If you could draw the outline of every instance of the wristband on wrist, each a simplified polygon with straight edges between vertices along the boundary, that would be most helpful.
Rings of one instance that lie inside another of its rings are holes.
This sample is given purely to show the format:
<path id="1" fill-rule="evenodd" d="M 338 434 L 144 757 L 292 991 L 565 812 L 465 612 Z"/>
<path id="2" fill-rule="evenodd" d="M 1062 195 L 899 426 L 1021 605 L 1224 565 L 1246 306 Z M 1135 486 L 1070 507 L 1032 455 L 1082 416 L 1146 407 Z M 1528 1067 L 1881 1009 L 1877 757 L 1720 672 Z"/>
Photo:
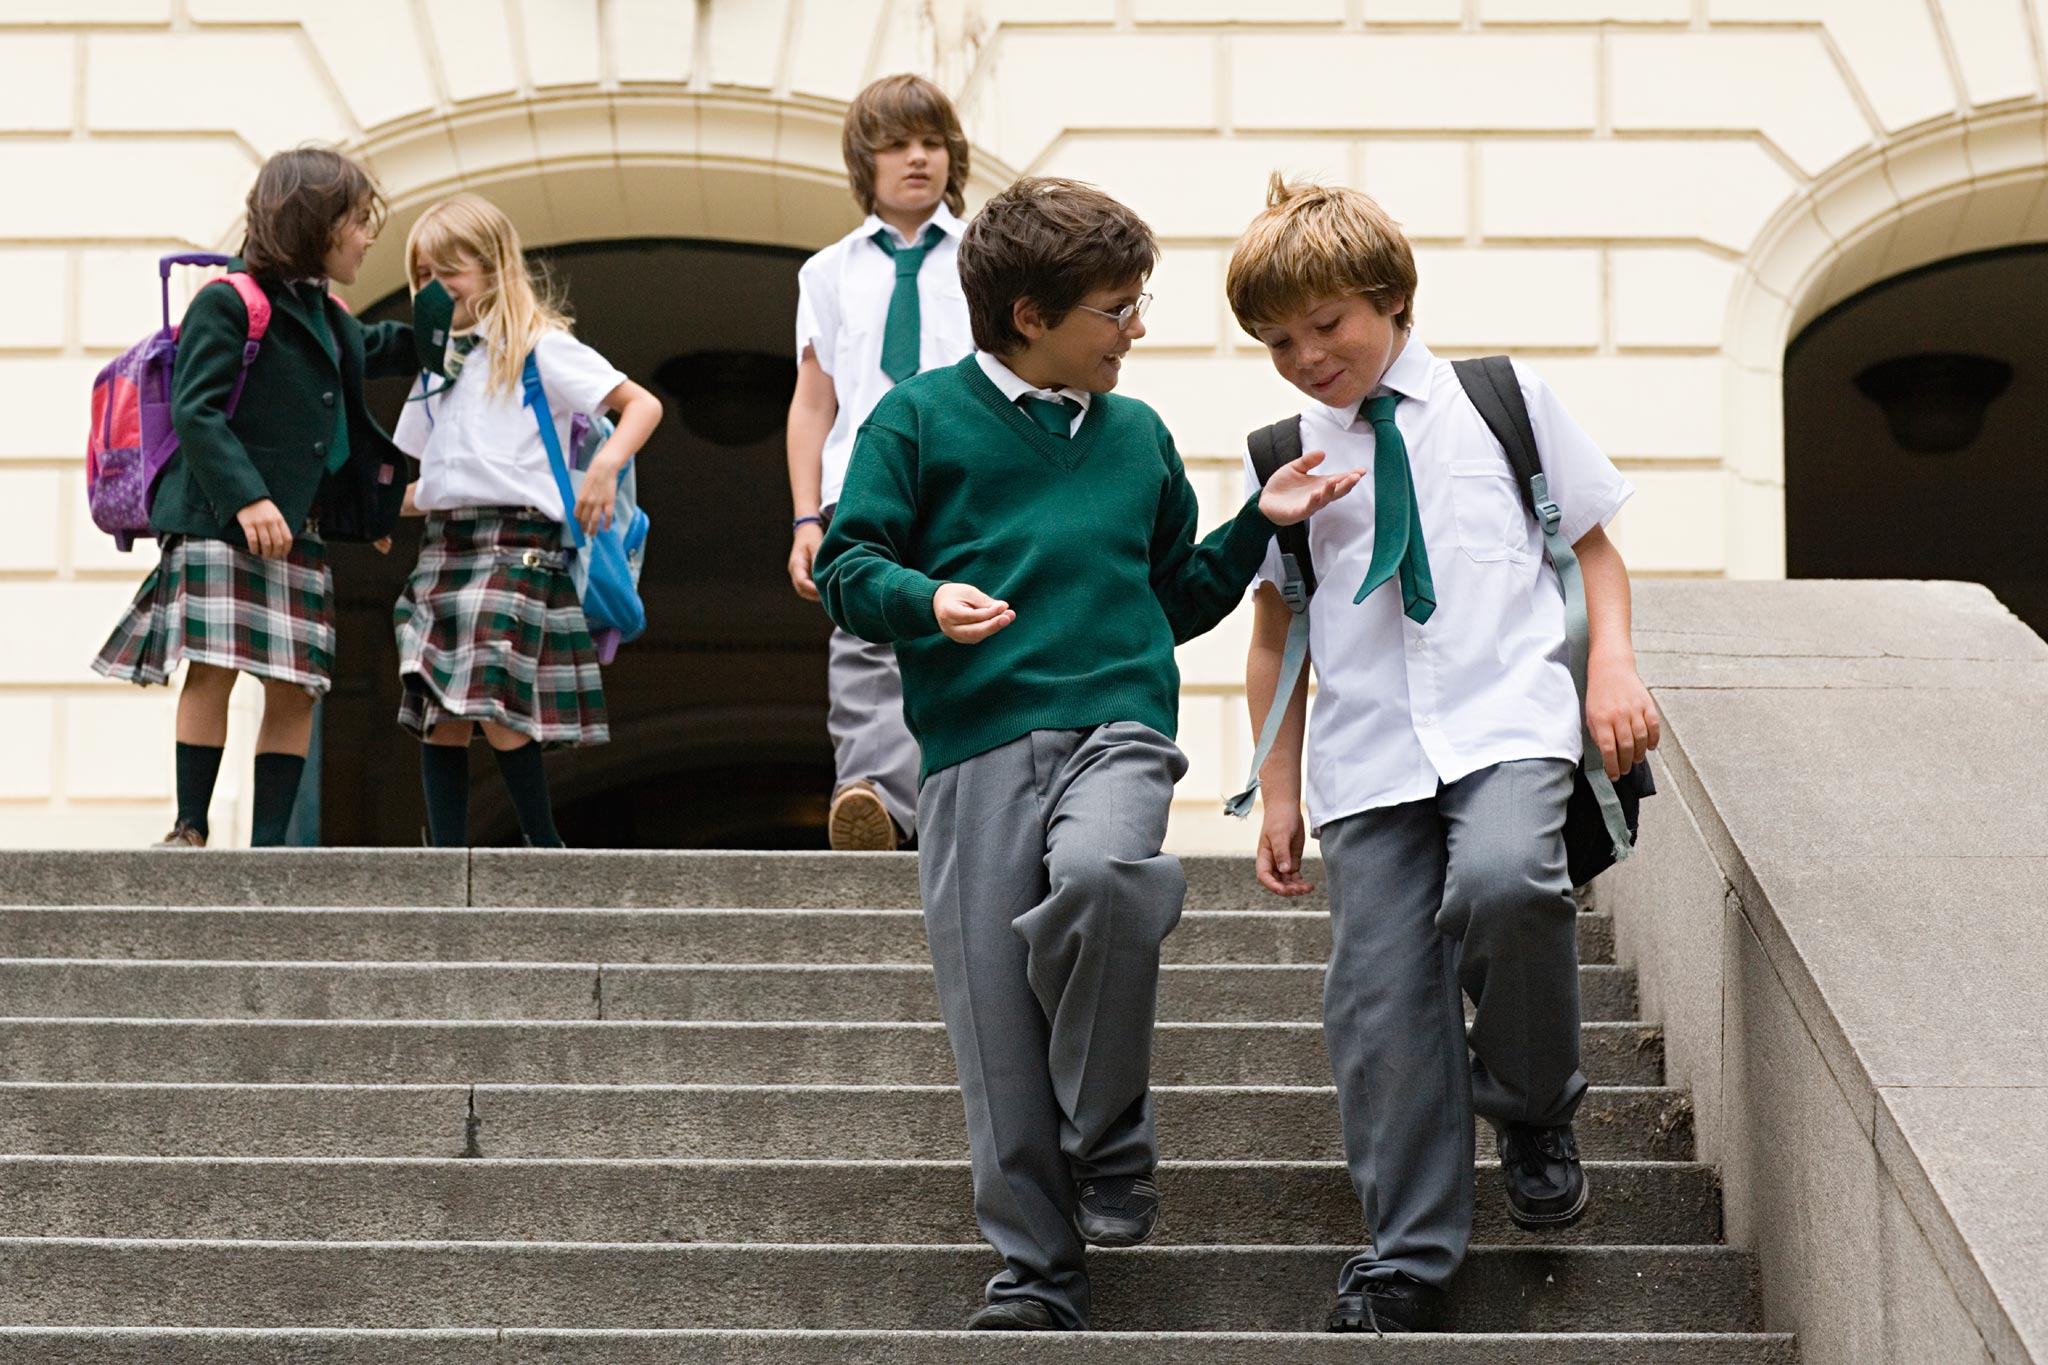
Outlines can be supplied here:
<path id="1" fill-rule="evenodd" d="M 792 531 L 799 529 L 807 524 L 823 526 L 823 519 L 821 515 L 813 514 L 795 518 L 792 523 Z"/>

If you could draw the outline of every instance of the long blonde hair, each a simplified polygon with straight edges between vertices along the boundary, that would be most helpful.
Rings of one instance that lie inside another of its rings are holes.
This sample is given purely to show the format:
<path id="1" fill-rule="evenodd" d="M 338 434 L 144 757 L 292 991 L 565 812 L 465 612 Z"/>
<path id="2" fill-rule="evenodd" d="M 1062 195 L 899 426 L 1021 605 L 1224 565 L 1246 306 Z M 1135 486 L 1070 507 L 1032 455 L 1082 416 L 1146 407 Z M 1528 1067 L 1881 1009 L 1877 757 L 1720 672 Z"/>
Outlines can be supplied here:
<path id="1" fill-rule="evenodd" d="M 480 267 L 484 288 L 471 302 L 475 332 L 488 359 L 488 388 L 517 390 L 526 358 L 543 334 L 552 330 L 570 331 L 570 318 L 544 273 L 528 266 L 515 226 L 498 207 L 477 195 L 459 193 L 428 208 L 409 230 L 406 246 L 407 279 L 415 293 L 435 271 L 456 272 L 473 263 Z M 456 374 L 459 361 L 451 354 L 449 371 Z"/>

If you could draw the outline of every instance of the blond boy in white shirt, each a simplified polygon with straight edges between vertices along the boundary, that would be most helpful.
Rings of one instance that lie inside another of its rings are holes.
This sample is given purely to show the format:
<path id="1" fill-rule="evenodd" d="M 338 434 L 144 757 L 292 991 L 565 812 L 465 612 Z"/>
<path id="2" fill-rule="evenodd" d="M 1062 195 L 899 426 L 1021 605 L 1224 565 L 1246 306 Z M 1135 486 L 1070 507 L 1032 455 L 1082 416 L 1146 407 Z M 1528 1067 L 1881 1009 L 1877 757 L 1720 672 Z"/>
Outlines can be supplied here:
<path id="1" fill-rule="evenodd" d="M 912 374 L 954 364 L 974 348 L 957 262 L 969 151 L 957 117 L 945 94 L 919 76 L 899 75 L 877 80 L 856 98 L 846 117 L 842 146 L 853 193 L 870 215 L 860 227 L 809 259 L 800 271 L 797 334 L 799 374 L 788 422 L 787 451 L 795 517 L 788 569 L 798 595 L 818 601 L 811 567 L 842 488 L 859 428 L 886 392 Z M 829 728 L 834 748 L 836 779 L 827 822 L 831 847 L 844 850 L 890 850 L 914 835 L 920 751 L 903 720 L 901 677 L 893 650 L 834 628 L 828 651 Z"/>
<path id="2" fill-rule="evenodd" d="M 1240 325 L 1267 346 L 1276 370 L 1311 399 L 1299 418 L 1304 449 L 1325 452 L 1324 472 L 1371 471 L 1352 496 L 1320 511 L 1309 526 L 1310 557 L 1321 586 L 1309 603 L 1309 654 L 1320 682 L 1307 766 L 1307 815 L 1321 842 L 1334 923 L 1324 1018 L 1350 1168 L 1375 1244 L 1343 1265 L 1329 1330 L 1429 1330 L 1442 1324 L 1442 1295 L 1470 1242 L 1475 1110 L 1497 1131 L 1510 1216 L 1526 1228 L 1562 1227 L 1582 1214 L 1588 1193 L 1570 1123 L 1588 1084 L 1580 1069 L 1575 911 L 1562 832 L 1582 743 L 1578 696 L 1568 668 L 1564 599 L 1506 457 L 1451 368 L 1412 334 L 1416 275 L 1410 244 L 1375 202 L 1357 190 L 1288 184 L 1275 175 L 1266 207 L 1236 246 L 1226 287 Z M 1656 711 L 1635 670 L 1626 569 L 1603 529 L 1633 490 L 1541 380 L 1516 370 L 1545 474 L 1582 567 L 1591 635 L 1585 722 L 1612 777 L 1641 762 L 1659 738 Z M 1256 875 L 1276 895 L 1305 895 L 1302 761 L 1307 689 L 1296 687 L 1261 778 L 1265 804 Z M 1289 622 L 1277 546 L 1260 577 L 1246 684 L 1255 733 L 1274 701 Z M 1460 993 L 1475 1006 L 1468 1037 Z"/>

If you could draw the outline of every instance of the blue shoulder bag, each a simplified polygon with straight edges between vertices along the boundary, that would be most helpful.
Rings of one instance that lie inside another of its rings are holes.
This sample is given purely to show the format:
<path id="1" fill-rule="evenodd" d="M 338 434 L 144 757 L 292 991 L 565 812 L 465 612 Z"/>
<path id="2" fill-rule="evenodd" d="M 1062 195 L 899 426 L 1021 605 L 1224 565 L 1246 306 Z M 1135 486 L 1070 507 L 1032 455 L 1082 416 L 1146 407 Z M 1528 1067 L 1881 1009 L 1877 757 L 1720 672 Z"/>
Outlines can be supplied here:
<path id="1" fill-rule="evenodd" d="M 588 457 L 609 437 L 611 425 L 602 418 L 594 419 L 585 438 L 577 442 L 578 463 L 573 472 L 564 454 L 534 355 L 528 354 L 523 369 L 524 402 L 534 414 L 564 509 L 563 537 L 573 581 L 602 661 L 609 662 L 618 643 L 635 639 L 646 630 L 646 613 L 637 587 L 651 521 L 638 504 L 634 462 L 629 461 L 620 474 L 613 520 L 608 528 L 588 537 L 575 517 L 576 492 Z"/>

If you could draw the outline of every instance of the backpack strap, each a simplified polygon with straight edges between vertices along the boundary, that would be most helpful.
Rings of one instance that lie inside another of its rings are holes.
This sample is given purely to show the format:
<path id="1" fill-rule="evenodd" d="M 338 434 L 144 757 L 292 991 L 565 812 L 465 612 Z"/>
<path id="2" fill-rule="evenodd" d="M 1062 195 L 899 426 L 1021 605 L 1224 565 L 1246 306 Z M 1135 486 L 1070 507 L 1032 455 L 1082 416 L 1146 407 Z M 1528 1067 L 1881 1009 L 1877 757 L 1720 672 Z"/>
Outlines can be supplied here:
<path id="1" fill-rule="evenodd" d="M 244 305 L 248 318 L 247 331 L 240 369 L 224 411 L 228 419 L 234 416 L 251 367 L 271 322 L 272 307 L 269 299 L 253 276 L 236 270 L 222 276 L 214 283 L 226 283 L 234 289 Z"/>
<path id="2" fill-rule="evenodd" d="M 1630 856 L 1634 846 L 1626 818 L 1592 736 L 1584 727 L 1590 633 L 1582 573 L 1575 551 L 1561 533 L 1561 510 L 1550 496 L 1531 422 L 1512 363 L 1505 355 L 1451 362 L 1461 385 L 1507 457 L 1528 513 L 1537 521 L 1564 600 L 1569 665 L 1579 703 L 1582 734 L 1581 772 L 1599 807 L 1618 863 Z"/>
<path id="3" fill-rule="evenodd" d="M 585 542 L 584 534 L 575 514 L 576 497 L 540 374 L 535 353 L 530 352 L 525 360 L 522 373 L 524 403 L 534 415 L 563 507 L 563 525 L 573 547 L 581 549 Z"/>
<path id="4" fill-rule="evenodd" d="M 1294 691 L 1305 669 L 1309 636 L 1309 605 L 1317 586 L 1311 555 L 1307 521 L 1277 529 L 1283 577 L 1281 593 L 1292 614 L 1283 651 L 1275 694 L 1257 742 L 1245 788 L 1224 803 L 1225 814 L 1247 818 L 1260 785 L 1259 774 L 1271 750 Z M 1303 452 L 1299 418 L 1294 417 L 1251 432 L 1246 440 L 1257 478 L 1263 487 L 1280 468 L 1300 458 Z"/>

